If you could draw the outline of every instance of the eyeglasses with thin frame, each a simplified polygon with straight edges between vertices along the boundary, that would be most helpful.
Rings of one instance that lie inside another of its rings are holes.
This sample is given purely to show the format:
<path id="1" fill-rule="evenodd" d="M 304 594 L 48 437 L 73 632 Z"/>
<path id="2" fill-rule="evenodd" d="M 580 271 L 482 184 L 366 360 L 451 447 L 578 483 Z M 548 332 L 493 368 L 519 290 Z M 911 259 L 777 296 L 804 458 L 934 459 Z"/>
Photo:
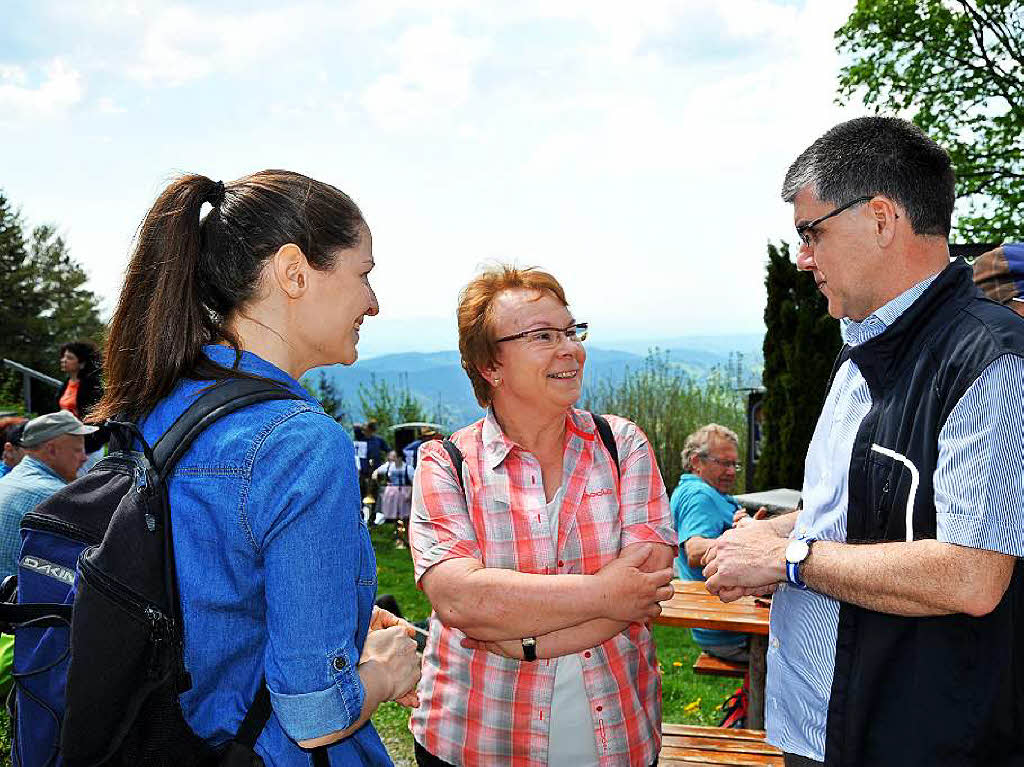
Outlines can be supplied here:
<path id="1" fill-rule="evenodd" d="M 875 195 L 866 195 L 854 199 L 836 208 L 824 215 L 807 223 L 797 226 L 796 231 L 804 247 L 813 248 L 813 244 L 811 233 L 817 226 L 828 219 L 838 215 L 848 209 L 856 205 L 872 200 Z"/>
<path id="2" fill-rule="evenodd" d="M 721 459 L 705 454 L 701 456 L 705 460 L 710 461 L 724 468 L 733 468 L 736 473 L 742 472 L 742 464 L 737 461 L 730 461 Z"/>
<path id="3" fill-rule="evenodd" d="M 496 339 L 495 343 L 500 343 L 522 339 L 532 347 L 541 348 L 555 348 L 561 341 L 563 336 L 571 342 L 583 343 L 588 335 L 589 323 L 574 323 L 566 328 L 542 327 Z"/>

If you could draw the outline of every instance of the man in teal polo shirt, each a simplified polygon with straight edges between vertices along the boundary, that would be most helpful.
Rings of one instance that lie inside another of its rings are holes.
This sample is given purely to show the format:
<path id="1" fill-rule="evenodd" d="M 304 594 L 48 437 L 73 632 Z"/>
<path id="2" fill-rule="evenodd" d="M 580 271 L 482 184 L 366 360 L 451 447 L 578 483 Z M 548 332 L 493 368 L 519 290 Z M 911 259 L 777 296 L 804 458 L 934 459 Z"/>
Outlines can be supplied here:
<path id="1" fill-rule="evenodd" d="M 679 540 L 679 554 L 676 559 L 676 573 L 683 580 L 703 581 L 701 560 L 711 542 L 733 526 L 733 517 L 740 504 L 728 493 L 733 489 L 740 466 L 738 459 L 738 437 L 732 430 L 716 424 L 708 424 L 687 437 L 682 454 L 684 471 L 670 501 Z M 708 653 L 727 660 L 746 661 L 749 656 L 747 635 L 730 632 L 694 628 L 691 633 L 698 645 Z"/>

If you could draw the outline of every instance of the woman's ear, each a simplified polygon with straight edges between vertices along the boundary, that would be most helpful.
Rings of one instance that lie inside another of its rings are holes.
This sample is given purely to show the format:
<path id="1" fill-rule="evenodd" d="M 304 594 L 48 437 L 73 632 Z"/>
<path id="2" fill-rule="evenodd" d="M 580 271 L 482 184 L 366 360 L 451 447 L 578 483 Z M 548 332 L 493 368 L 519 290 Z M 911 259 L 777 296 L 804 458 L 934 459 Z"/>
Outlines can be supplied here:
<path id="1" fill-rule="evenodd" d="M 495 387 L 501 384 L 502 372 L 500 364 L 496 363 L 496 362 L 486 366 L 479 366 L 478 369 L 479 374 L 490 384 Z"/>
<path id="2" fill-rule="evenodd" d="M 303 252 L 297 245 L 289 243 L 280 247 L 270 260 L 270 273 L 274 281 L 289 298 L 295 299 L 302 298 L 309 286 L 309 264 Z"/>

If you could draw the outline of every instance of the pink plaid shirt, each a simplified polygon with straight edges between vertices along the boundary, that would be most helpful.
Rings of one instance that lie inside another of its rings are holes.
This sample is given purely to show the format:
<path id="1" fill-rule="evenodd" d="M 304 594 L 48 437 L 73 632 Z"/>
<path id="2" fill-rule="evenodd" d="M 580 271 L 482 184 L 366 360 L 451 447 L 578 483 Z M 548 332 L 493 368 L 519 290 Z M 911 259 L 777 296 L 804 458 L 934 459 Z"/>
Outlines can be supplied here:
<path id="1" fill-rule="evenodd" d="M 588 412 L 572 409 L 567 412 L 563 489 L 556 553 L 551 537 L 539 461 L 503 435 L 491 410 L 483 419 L 457 432 L 452 439 L 464 455 L 465 494 L 458 484 L 451 461 L 440 441 L 422 445 L 415 480 L 410 532 L 417 584 L 430 567 L 448 559 L 470 557 L 489 567 L 539 574 L 593 574 L 616 557 L 622 547 L 642 541 L 677 545 L 664 485 L 647 437 L 631 421 L 608 415 L 619 453 L 621 480 Z M 548 727 L 556 664 L 545 659 L 530 664 L 459 646 L 463 632 L 444 627 L 434 613 L 424 656 L 419 708 L 413 710 L 409 727 L 422 747 L 447 762 L 467 767 L 501 765 L 540 767 L 547 765 Z M 636 623 L 598 646 L 579 653 L 601 766 L 647 767 L 655 760 L 661 744 L 661 686 L 653 638 L 647 625 Z"/>

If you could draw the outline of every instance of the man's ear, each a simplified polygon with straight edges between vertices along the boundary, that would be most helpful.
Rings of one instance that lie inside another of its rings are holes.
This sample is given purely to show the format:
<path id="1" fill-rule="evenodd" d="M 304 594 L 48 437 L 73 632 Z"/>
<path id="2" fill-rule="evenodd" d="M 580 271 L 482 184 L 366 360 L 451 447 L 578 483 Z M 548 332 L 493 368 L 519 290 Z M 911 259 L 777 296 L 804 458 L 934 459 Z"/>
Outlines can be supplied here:
<path id="1" fill-rule="evenodd" d="M 301 298 L 309 288 L 309 273 L 310 267 L 304 253 L 297 245 L 290 243 L 280 247 L 269 261 L 269 275 L 280 288 L 289 298 L 296 299 Z"/>
<path id="2" fill-rule="evenodd" d="M 895 238 L 897 221 L 905 216 L 891 199 L 883 196 L 877 196 L 868 202 L 868 208 L 873 218 L 877 244 L 881 247 L 888 247 Z"/>

